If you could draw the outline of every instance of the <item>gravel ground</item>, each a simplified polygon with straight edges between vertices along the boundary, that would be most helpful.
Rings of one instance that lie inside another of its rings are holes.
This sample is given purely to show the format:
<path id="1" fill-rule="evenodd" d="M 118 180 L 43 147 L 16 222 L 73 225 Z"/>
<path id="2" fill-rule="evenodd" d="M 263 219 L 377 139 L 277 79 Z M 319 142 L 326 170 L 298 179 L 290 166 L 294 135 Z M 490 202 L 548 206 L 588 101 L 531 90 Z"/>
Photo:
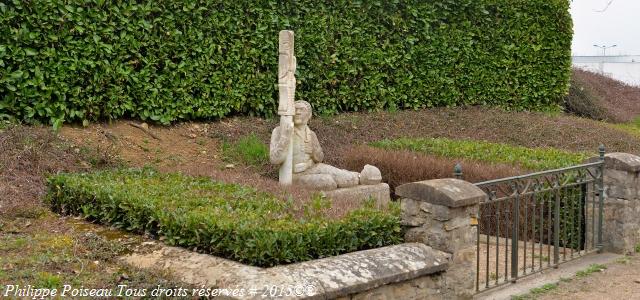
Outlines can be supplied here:
<path id="1" fill-rule="evenodd" d="M 551 300 L 562 299 L 572 300 L 581 299 L 609 299 L 613 300 L 622 299 L 640 299 L 640 254 L 632 255 L 608 265 L 606 269 L 583 277 L 575 277 L 569 280 L 559 283 L 558 287 L 536 298 L 537 299 Z"/>

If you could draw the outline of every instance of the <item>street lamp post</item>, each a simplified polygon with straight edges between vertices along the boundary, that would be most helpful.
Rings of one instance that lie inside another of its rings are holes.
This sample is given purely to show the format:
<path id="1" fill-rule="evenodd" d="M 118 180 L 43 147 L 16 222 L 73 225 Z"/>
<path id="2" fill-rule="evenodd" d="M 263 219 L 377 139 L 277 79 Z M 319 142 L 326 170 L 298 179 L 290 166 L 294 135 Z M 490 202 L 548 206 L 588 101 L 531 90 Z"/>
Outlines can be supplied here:
<path id="1" fill-rule="evenodd" d="M 602 45 L 602 46 L 594 44 L 593 46 L 598 48 L 602 49 L 602 59 L 600 64 L 599 65 L 599 70 L 601 74 L 604 74 L 604 66 L 606 54 L 606 51 L 607 49 L 617 47 L 617 45 L 616 44 L 608 46 Z"/>
<path id="2" fill-rule="evenodd" d="M 606 51 L 607 49 L 617 47 L 617 45 L 613 44 L 615 45 L 608 46 L 602 45 L 602 46 L 594 44 L 593 46 L 598 48 L 602 49 L 602 51 L 603 55 L 601 56 L 606 56 Z"/>

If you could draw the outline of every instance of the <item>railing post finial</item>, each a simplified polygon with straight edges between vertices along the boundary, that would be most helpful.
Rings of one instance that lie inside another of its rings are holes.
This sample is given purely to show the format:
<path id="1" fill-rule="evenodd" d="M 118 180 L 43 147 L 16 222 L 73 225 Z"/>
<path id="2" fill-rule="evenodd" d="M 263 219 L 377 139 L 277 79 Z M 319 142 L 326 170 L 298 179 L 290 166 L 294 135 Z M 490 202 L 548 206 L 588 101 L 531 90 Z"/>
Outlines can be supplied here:
<path id="1" fill-rule="evenodd" d="M 460 163 L 456 163 L 455 167 L 454 168 L 454 174 L 453 174 L 456 179 L 462 179 L 463 177 L 462 167 Z"/>

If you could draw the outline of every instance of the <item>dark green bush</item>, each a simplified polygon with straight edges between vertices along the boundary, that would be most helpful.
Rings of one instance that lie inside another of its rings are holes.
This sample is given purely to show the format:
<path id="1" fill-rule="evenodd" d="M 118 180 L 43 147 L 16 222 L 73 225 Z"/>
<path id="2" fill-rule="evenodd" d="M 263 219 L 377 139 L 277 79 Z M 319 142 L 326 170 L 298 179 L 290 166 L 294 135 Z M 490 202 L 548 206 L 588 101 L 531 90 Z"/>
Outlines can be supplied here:
<path id="1" fill-rule="evenodd" d="M 557 107 L 568 88 L 572 25 L 568 0 L 483 0 L 393 1 L 311 0 L 289 1 L 265 0 L 247 1 L 143 0 L 139 1 L 63 0 L 3 1 L 0 6 L 0 116 L 13 116 L 27 122 L 49 121 L 56 126 L 68 121 L 86 121 L 127 116 L 167 123 L 176 120 L 218 118 L 233 114 L 274 115 L 276 103 L 277 37 L 278 30 L 289 29 L 296 31 L 296 51 L 298 59 L 298 98 L 310 101 L 319 113 L 357 110 L 396 109 L 473 104 L 495 105 L 515 109 L 546 109 Z"/>
<path id="2" fill-rule="evenodd" d="M 271 195 L 238 185 L 214 182 L 207 178 L 195 178 L 177 174 L 161 174 L 149 169 L 135 170 L 105 171 L 87 174 L 61 174 L 49 178 L 49 191 L 46 200 L 56 212 L 82 215 L 86 218 L 135 232 L 145 232 L 163 237 L 167 243 L 190 248 L 257 266 L 269 266 L 302 261 L 399 243 L 402 241 L 398 208 L 394 207 L 391 211 L 380 211 L 366 206 L 350 213 L 341 219 L 323 219 L 320 214 L 309 213 L 304 219 L 294 217 L 289 209 L 291 204 L 277 199 Z"/>

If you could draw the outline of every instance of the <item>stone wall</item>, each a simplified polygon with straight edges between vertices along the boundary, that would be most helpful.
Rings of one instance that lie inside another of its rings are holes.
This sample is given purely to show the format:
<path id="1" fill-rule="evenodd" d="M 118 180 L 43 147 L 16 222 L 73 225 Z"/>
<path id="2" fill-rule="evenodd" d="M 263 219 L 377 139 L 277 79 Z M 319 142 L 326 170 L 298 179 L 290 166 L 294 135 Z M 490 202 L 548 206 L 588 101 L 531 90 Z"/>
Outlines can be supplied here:
<path id="1" fill-rule="evenodd" d="M 605 155 L 603 216 L 602 251 L 625 254 L 634 252 L 634 248 L 640 243 L 640 157 L 625 153 L 612 153 Z M 587 201 L 586 210 L 589 216 L 593 211 L 593 202 Z M 594 197 L 596 210 L 596 218 L 597 220 L 598 197 Z M 587 238 L 590 243 L 591 229 L 587 227 Z M 593 158 L 589 161 L 596 161 L 600 158 Z"/>
<path id="2" fill-rule="evenodd" d="M 397 299 L 410 300 L 437 299 L 454 298 L 447 288 L 447 283 L 441 273 L 428 276 L 419 277 L 411 280 L 384 285 L 374 289 L 362 292 L 345 297 L 337 298 L 340 300 L 367 300 L 371 299 L 386 300 L 393 300 Z"/>
<path id="3" fill-rule="evenodd" d="M 452 255 L 451 265 L 447 271 L 442 275 L 447 284 L 442 294 L 443 298 L 451 298 L 460 299 L 471 298 L 474 292 L 474 285 L 476 277 L 475 259 L 477 235 L 477 220 L 480 201 L 484 200 L 487 196 L 483 191 L 471 183 L 456 179 L 439 179 L 406 184 L 396 188 L 396 194 L 401 197 L 402 222 L 406 229 L 405 234 L 405 241 L 421 243 Z"/>
<path id="4" fill-rule="evenodd" d="M 443 275 L 450 268 L 451 255 L 419 243 L 405 243 L 399 245 L 384 247 L 299 263 L 268 268 L 261 268 L 249 266 L 225 259 L 205 254 L 201 254 L 175 247 L 165 247 L 151 253 L 129 255 L 122 258 L 126 263 L 142 268 L 157 269 L 171 274 L 181 281 L 194 286 L 229 292 L 219 294 L 219 299 L 417 299 L 434 299 L 452 298 L 446 294 L 451 283 L 446 281 Z"/>

